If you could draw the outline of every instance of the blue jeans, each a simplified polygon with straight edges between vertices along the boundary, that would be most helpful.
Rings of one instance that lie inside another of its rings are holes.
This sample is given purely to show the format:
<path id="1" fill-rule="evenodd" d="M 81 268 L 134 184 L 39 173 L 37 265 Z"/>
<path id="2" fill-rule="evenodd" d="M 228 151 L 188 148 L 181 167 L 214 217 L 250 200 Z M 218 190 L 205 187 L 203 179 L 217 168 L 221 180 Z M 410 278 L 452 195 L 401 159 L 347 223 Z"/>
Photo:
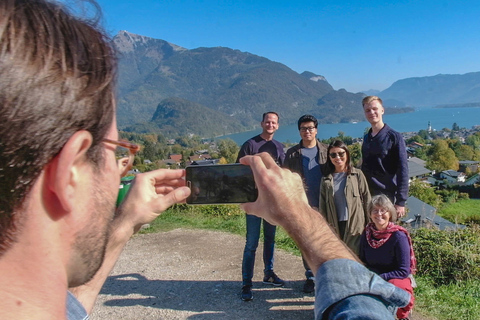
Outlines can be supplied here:
<path id="1" fill-rule="evenodd" d="M 252 285 L 252 281 L 254 269 L 256 250 L 258 246 L 260 235 L 260 229 L 262 221 L 263 220 L 264 243 L 263 258 L 265 268 L 264 269 L 264 274 L 268 275 L 273 272 L 274 251 L 276 226 L 270 224 L 266 221 L 253 215 L 246 214 L 246 242 L 244 250 L 242 266 L 242 277 L 243 285 Z"/>

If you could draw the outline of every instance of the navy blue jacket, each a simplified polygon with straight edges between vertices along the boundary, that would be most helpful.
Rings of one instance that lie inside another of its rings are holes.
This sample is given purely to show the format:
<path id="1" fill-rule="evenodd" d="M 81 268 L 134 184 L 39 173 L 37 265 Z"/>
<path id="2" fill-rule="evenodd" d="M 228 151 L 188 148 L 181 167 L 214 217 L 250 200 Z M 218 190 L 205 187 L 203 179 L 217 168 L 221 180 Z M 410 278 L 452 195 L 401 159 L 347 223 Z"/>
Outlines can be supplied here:
<path id="1" fill-rule="evenodd" d="M 361 168 L 367 179 L 372 196 L 381 193 L 387 195 L 397 205 L 404 206 L 408 196 L 408 162 L 405 142 L 401 134 L 392 129 L 386 124 L 373 138 L 371 134 L 372 128 L 364 137 L 362 148 L 362 164 Z"/>

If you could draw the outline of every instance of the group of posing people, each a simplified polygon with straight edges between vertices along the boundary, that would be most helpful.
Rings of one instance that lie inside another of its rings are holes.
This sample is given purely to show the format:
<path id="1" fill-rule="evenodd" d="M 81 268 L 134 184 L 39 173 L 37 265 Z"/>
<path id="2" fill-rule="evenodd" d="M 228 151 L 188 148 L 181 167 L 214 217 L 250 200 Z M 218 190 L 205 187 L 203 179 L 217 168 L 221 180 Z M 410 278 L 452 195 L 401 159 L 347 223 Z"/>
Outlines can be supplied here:
<path id="1" fill-rule="evenodd" d="M 278 165 L 297 173 L 302 177 L 309 205 L 324 217 L 335 233 L 366 266 L 385 280 L 390 282 L 410 293 L 411 299 L 408 305 L 398 310 L 397 315 L 398 319 L 407 319 L 413 304 L 412 275 L 416 269 L 416 263 L 408 230 L 395 224 L 396 219 L 405 215 L 405 204 L 408 192 L 408 167 L 405 143 L 402 136 L 383 122 L 384 109 L 380 97 L 368 96 L 362 102 L 366 118 L 372 126 L 365 136 L 362 147 L 362 164 L 360 170 L 352 165 L 349 149 L 343 141 L 335 140 L 328 146 L 317 139 L 318 127 L 318 120 L 313 115 L 303 115 L 298 121 L 298 127 L 301 138 L 300 143 L 290 148 L 284 153 L 282 144 L 272 138 L 279 125 L 279 115 L 274 112 L 265 112 L 261 123 L 262 133 L 246 141 L 241 148 L 237 162 L 244 156 L 267 152 L 273 157 Z M 247 214 L 247 233 L 242 268 L 243 283 L 241 296 L 244 301 L 253 300 L 252 283 L 255 255 L 259 239 L 261 223 L 261 218 Z M 276 228 L 265 220 L 263 224 L 264 238 L 264 283 L 283 287 L 284 281 L 273 272 L 273 257 Z M 315 291 L 315 276 L 306 260 L 303 256 L 306 280 L 303 289 L 307 294 Z"/>

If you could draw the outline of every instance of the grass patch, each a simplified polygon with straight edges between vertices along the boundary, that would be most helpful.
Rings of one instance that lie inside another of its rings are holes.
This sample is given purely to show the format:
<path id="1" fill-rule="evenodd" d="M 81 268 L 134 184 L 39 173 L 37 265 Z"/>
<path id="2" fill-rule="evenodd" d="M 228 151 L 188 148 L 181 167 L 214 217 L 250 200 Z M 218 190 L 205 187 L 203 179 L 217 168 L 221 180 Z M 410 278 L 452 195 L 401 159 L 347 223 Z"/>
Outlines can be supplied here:
<path id="1" fill-rule="evenodd" d="M 480 282 L 472 280 L 464 281 L 447 285 L 435 286 L 431 280 L 427 277 L 416 277 L 418 287 L 415 289 L 416 305 L 413 309 L 421 310 L 422 314 L 425 314 L 440 320 L 460 319 L 465 320 L 475 320 L 480 319 Z"/>
<path id="2" fill-rule="evenodd" d="M 470 199 L 464 199 L 445 206 L 438 211 L 438 215 L 452 222 L 462 224 L 469 224 L 473 223 L 480 224 L 480 200 Z"/>

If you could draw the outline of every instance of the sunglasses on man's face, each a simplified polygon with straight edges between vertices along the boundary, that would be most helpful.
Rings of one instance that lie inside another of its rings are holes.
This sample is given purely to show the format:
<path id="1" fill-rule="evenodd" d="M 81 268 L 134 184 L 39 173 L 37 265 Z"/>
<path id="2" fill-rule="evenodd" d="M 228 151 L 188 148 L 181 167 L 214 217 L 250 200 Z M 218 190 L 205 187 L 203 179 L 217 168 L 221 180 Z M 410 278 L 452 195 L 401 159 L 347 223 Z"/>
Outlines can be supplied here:
<path id="1" fill-rule="evenodd" d="M 345 156 L 346 152 L 337 152 L 339 153 L 331 152 L 333 153 L 329 153 L 329 156 L 332 158 L 336 158 L 337 156 L 341 158 L 343 158 Z"/>

